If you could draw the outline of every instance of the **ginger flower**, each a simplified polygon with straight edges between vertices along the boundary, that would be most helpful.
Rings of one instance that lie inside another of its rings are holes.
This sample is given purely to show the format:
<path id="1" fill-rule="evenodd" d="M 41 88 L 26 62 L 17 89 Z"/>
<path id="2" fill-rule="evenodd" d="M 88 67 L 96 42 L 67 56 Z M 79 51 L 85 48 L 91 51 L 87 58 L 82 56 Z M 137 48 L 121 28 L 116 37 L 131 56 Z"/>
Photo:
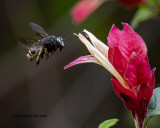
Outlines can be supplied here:
<path id="1" fill-rule="evenodd" d="M 149 64 L 146 45 L 142 38 L 126 23 L 122 23 L 123 27 L 123 30 L 119 30 L 115 25 L 113 25 L 107 38 L 108 40 L 108 46 L 95 37 L 93 34 L 86 30 L 84 30 L 85 34 L 91 39 L 89 40 L 84 36 L 80 33 L 77 35 L 80 40 L 87 48 L 91 55 L 82 56 L 65 66 L 64 69 L 68 68 L 77 64 L 88 63 L 94 63 L 98 64 L 102 66 L 109 71 L 112 75 L 112 83 L 114 92 L 118 95 L 123 102 L 127 109 L 131 111 L 134 118 L 140 127 L 141 127 L 146 116 L 148 106 L 153 92 L 155 80 L 154 75 L 155 68 L 151 71 Z"/>

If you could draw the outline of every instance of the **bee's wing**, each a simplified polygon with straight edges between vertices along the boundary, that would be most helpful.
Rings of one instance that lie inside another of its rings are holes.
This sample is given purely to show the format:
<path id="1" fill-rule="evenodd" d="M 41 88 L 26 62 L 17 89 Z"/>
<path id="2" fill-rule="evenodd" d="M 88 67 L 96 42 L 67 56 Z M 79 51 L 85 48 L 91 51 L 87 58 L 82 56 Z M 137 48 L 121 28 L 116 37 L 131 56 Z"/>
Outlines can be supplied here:
<path id="1" fill-rule="evenodd" d="M 31 28 L 36 34 L 37 35 L 43 37 L 47 37 L 48 35 L 42 27 L 35 23 L 31 23 L 33 22 L 29 23 L 29 24 Z"/>
<path id="2" fill-rule="evenodd" d="M 41 44 L 42 43 L 37 40 L 32 38 L 26 37 L 24 37 L 19 39 L 19 43 L 23 46 L 27 48 L 30 48 L 33 44 L 37 43 Z"/>

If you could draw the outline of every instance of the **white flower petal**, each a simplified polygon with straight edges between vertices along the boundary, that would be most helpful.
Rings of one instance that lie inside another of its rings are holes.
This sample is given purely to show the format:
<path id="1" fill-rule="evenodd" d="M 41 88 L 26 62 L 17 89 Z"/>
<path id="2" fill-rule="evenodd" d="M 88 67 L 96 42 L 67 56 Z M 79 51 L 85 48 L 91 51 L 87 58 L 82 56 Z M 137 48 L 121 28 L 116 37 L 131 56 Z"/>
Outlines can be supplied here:
<path id="1" fill-rule="evenodd" d="M 98 39 L 90 32 L 85 29 L 84 30 L 84 31 L 89 37 L 92 43 L 108 60 L 108 51 L 109 47 L 103 43 L 103 42 Z"/>
<path id="2" fill-rule="evenodd" d="M 89 51 L 92 55 L 92 56 L 96 57 L 95 58 L 100 64 L 101 65 L 106 68 L 109 72 L 117 78 L 122 85 L 123 86 L 125 87 L 125 85 L 124 81 L 122 77 L 113 66 L 105 56 L 91 44 L 80 32 L 78 35 L 78 36 L 80 40 L 84 43 Z"/>

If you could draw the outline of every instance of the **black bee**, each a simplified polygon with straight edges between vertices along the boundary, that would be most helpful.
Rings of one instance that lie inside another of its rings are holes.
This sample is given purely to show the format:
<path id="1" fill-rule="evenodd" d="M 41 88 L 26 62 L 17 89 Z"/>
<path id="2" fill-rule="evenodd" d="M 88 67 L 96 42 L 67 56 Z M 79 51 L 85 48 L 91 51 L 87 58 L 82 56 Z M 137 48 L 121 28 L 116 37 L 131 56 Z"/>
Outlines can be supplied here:
<path id="1" fill-rule="evenodd" d="M 31 28 L 36 34 L 37 35 L 43 38 L 41 40 L 37 40 L 32 38 L 26 37 L 20 38 L 20 40 L 19 40 L 22 45 L 28 48 L 27 58 L 30 60 L 32 60 L 36 58 L 36 60 L 37 66 L 40 62 L 40 60 L 42 60 L 44 55 L 46 56 L 46 60 L 47 60 L 49 56 L 48 52 L 49 53 L 53 54 L 58 48 L 60 48 L 60 52 L 64 46 L 64 42 L 65 43 L 70 46 L 69 42 L 67 40 L 60 37 L 57 37 L 53 35 L 48 35 L 42 27 L 35 23 L 29 23 L 29 24 Z"/>

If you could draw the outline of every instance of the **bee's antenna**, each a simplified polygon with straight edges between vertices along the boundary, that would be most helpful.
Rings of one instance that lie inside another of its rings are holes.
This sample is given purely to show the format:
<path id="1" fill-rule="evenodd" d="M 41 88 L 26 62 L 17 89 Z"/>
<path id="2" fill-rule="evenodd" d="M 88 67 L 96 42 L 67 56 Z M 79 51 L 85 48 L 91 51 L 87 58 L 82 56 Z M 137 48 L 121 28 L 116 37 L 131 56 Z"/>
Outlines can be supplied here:
<path id="1" fill-rule="evenodd" d="M 65 39 L 63 39 L 64 43 L 66 43 L 70 48 L 73 44 L 71 42 Z"/>

